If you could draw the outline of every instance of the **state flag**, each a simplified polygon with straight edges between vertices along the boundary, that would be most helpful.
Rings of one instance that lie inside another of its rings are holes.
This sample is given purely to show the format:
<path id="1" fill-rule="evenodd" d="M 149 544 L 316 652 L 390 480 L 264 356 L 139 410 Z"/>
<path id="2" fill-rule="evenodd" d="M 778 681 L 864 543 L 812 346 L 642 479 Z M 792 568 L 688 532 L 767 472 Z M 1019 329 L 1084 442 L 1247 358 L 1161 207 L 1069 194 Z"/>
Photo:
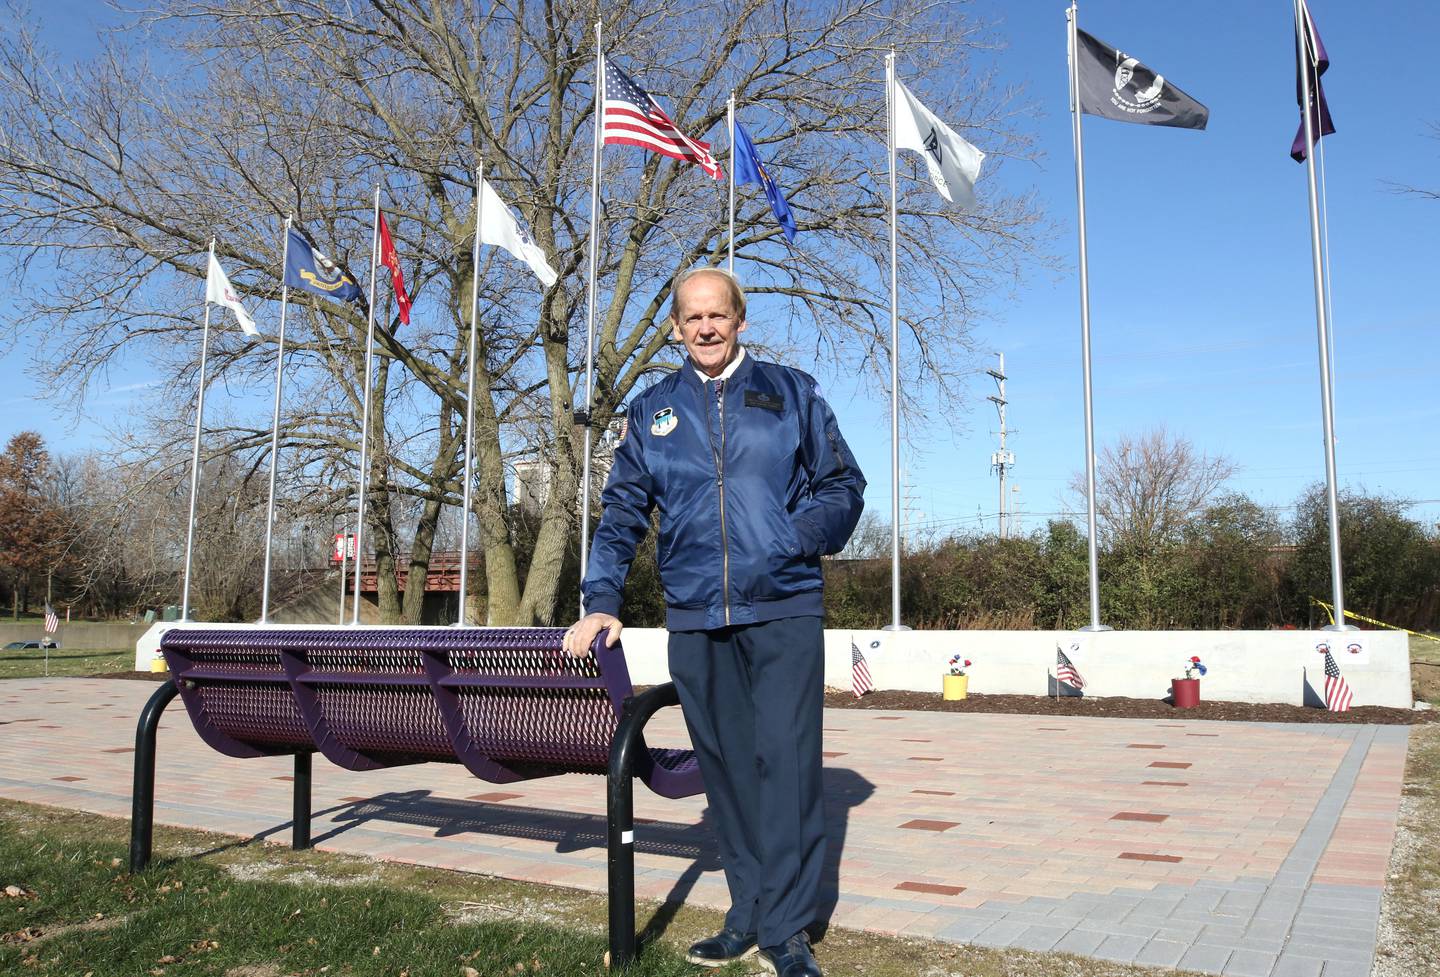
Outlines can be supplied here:
<path id="1" fill-rule="evenodd" d="M 897 79 L 895 104 L 894 135 L 896 148 L 914 151 L 925 159 L 931 178 L 942 197 L 962 209 L 972 209 L 975 205 L 973 191 L 985 154 L 956 133 L 930 111 Z"/>
<path id="2" fill-rule="evenodd" d="M 1077 73 L 1079 103 L 1082 112 L 1116 121 L 1204 130 L 1208 121 L 1208 109 L 1162 76 L 1136 59 L 1077 28 Z"/>

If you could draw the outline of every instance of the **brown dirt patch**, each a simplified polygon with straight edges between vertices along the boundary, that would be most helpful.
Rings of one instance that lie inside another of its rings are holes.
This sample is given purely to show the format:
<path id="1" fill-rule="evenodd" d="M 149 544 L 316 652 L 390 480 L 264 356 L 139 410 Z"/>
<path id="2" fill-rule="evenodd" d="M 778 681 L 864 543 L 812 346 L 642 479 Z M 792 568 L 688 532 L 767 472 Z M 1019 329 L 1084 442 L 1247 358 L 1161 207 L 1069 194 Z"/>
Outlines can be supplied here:
<path id="1" fill-rule="evenodd" d="M 1412 685 L 1416 699 L 1434 702 L 1440 702 L 1440 663 L 1412 660 L 1411 665 Z"/>
<path id="2" fill-rule="evenodd" d="M 1086 716 L 1115 718 L 1209 720 L 1258 722 L 1305 723 L 1327 722 L 1411 725 L 1440 721 L 1440 711 L 1361 706 L 1344 713 L 1333 713 L 1324 709 L 1277 703 L 1246 703 L 1203 700 L 1195 709 L 1177 709 L 1162 700 L 1115 697 L 1062 696 L 1058 699 L 1038 696 L 973 694 L 961 701 L 944 701 L 938 693 L 890 690 L 872 692 L 857 700 L 849 691 L 826 689 L 825 707 L 847 709 L 992 713 L 1049 716 Z"/>
<path id="3" fill-rule="evenodd" d="M 160 682 L 168 680 L 170 676 L 168 672 L 159 672 L 122 671 L 101 673 L 85 677 L 94 678 L 153 681 Z"/>

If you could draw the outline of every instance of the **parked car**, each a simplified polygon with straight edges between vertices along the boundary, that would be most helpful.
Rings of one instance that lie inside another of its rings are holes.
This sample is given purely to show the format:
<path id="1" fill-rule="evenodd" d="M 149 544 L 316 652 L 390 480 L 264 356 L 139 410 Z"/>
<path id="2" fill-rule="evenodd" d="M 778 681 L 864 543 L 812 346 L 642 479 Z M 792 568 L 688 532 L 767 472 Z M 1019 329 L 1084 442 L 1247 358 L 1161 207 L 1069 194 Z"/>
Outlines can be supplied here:
<path id="1" fill-rule="evenodd" d="M 9 651 L 36 650 L 47 648 L 53 649 L 59 646 L 53 640 L 47 639 L 36 641 L 14 641 L 7 644 L 4 650 Z"/>

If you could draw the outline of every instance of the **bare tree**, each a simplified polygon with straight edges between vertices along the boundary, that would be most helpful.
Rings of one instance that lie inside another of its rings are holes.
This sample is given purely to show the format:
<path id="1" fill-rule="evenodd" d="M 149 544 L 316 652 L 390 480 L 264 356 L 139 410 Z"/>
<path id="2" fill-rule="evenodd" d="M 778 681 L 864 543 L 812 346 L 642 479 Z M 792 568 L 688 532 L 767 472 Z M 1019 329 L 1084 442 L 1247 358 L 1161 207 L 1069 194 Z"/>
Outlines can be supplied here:
<path id="1" fill-rule="evenodd" d="M 1432 188 L 1416 187 L 1388 180 L 1384 183 L 1392 192 L 1404 194 L 1411 194 L 1432 200 L 1440 200 L 1440 188 Z M 1440 139 L 1440 122 L 1429 122 L 1428 126 L 1430 138 Z"/>
<path id="2" fill-rule="evenodd" d="M 1153 554 L 1162 544 L 1175 540 L 1188 522 L 1201 512 L 1236 470 L 1236 465 L 1222 456 L 1211 457 L 1197 451 L 1188 439 L 1172 435 L 1162 426 L 1137 436 L 1123 435 L 1100 451 L 1096 466 L 1096 514 L 1102 541 L 1109 547 L 1129 549 L 1143 558 Z M 1069 486 L 1084 507 L 1086 487 L 1083 471 L 1073 475 Z"/>
<path id="3" fill-rule="evenodd" d="M 376 546 L 382 618 L 414 620 L 441 509 L 459 503 L 465 379 L 474 366 L 478 472 L 474 505 L 490 623 L 551 621 L 567 548 L 574 548 L 583 426 L 574 424 L 583 355 L 596 6 L 579 0 L 475 4 L 404 0 L 237 0 L 225 4 L 171 0 L 94 63 L 64 74 L 25 28 L 0 41 L 0 196 L 0 245 L 21 277 L 34 267 L 54 277 L 16 312 L 16 326 L 51 335 L 53 378 L 75 389 L 122 351 L 143 350 L 168 369 L 172 446 L 183 440 L 193 387 L 204 251 L 212 235 L 234 282 L 271 322 L 279 293 L 280 225 L 287 213 L 356 278 L 370 259 L 370 195 L 378 183 L 417 307 L 408 327 L 390 314 L 382 280 L 367 536 Z M 788 249 L 762 198 L 743 194 L 736 220 L 736 259 L 755 300 L 751 337 L 774 355 L 884 377 L 887 288 L 877 272 L 887 256 L 882 52 L 898 42 L 908 83 L 998 161 L 1030 152 L 1015 125 L 1027 107 L 970 60 L 998 39 L 955 2 L 853 0 L 843 5 L 782 0 L 662 1 L 606 5 L 605 44 L 665 105 L 681 129 L 699 138 L 717 131 L 730 90 L 787 192 L 802 236 Z M 696 167 L 621 147 L 606 150 L 593 430 L 604 431 L 647 369 L 676 362 L 662 317 L 674 276 L 688 266 L 722 263 L 727 245 L 723 192 Z M 1042 229 L 1036 202 L 986 188 L 976 213 L 947 210 L 914 160 L 901 180 L 901 266 L 909 395 L 946 409 L 958 403 L 967 339 L 980 297 L 1017 275 Z M 287 403 L 281 442 L 284 480 L 324 510 L 349 499 L 358 444 L 365 310 L 292 295 Z M 478 269 L 471 259 L 475 162 L 483 157 L 488 178 L 521 213 L 562 277 L 545 292 L 509 258 L 484 248 Z M 549 490 L 528 560 L 517 557 L 505 465 L 524 455 L 550 464 Z M 215 382 L 264 389 L 274 349 L 222 328 L 214 344 Z M 206 432 L 249 466 L 263 462 L 268 424 L 259 419 Z M 479 275 L 481 351 L 473 366 L 465 356 L 471 284 Z M 399 526 L 400 498 L 421 503 L 412 525 Z M 394 572 L 410 573 L 402 606 Z"/>

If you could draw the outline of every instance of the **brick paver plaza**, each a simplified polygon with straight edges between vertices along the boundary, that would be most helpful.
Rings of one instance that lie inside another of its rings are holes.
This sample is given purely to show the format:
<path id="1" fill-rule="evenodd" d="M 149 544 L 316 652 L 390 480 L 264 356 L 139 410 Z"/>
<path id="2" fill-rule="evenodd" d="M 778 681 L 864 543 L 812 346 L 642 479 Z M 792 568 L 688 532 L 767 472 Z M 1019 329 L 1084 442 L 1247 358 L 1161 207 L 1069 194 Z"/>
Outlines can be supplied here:
<path id="1" fill-rule="evenodd" d="M 1065 951 L 1111 959 L 1257 977 L 1363 977 L 1370 973 L 1382 892 L 1400 798 L 1408 734 L 1406 727 L 1262 724 L 827 710 L 825 731 L 833 923 L 842 927 L 1002 947 Z M 314 770 L 314 838 L 320 848 L 604 892 L 604 789 L 600 778 L 575 775 L 501 786 L 476 781 L 458 766 L 439 763 L 354 774 L 317 759 Z M 56 679 L 0 681 L 0 796 L 128 818 L 135 718 L 154 685 L 110 680 Z M 157 776 L 157 822 L 288 841 L 289 759 L 226 759 L 201 744 L 177 700 L 162 725 Z M 637 894 L 724 909 L 728 901 L 701 798 L 667 801 L 637 785 Z M 672 747 L 685 742 L 678 710 L 665 710 L 650 727 L 649 743 Z"/>

